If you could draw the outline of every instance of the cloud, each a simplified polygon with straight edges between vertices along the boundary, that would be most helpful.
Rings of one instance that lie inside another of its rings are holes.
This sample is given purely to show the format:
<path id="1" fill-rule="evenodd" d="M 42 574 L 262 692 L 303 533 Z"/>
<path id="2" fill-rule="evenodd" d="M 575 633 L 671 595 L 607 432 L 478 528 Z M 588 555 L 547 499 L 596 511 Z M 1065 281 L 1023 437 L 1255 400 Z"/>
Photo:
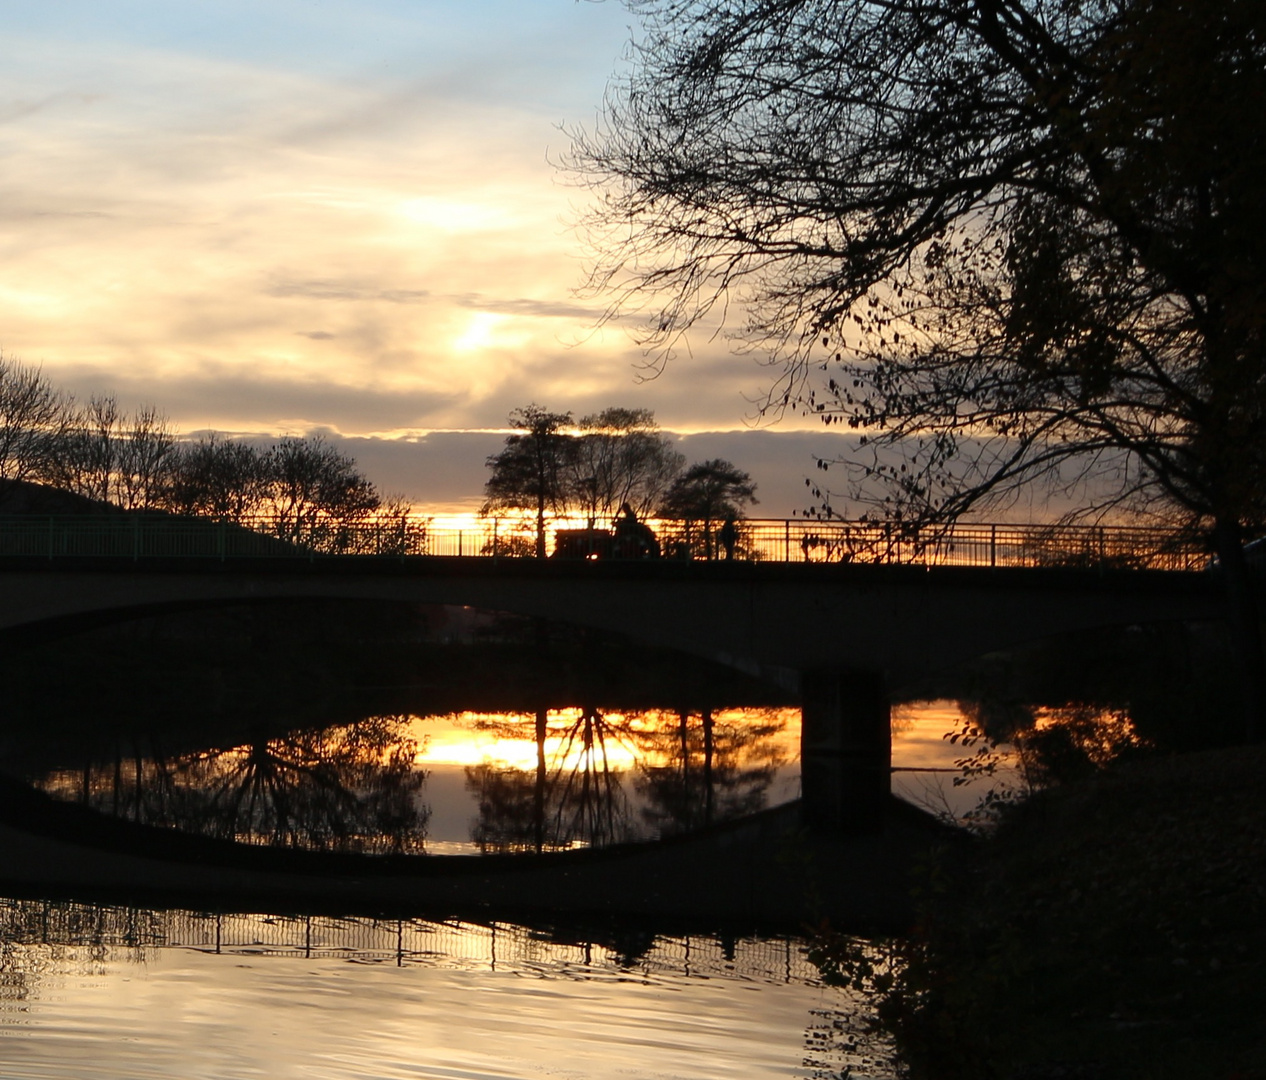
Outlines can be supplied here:
<path id="1" fill-rule="evenodd" d="M 612 5 L 496 3 L 498 20 L 459 5 L 375 8 L 361 23 L 349 7 L 284 5 L 254 19 L 243 2 L 216 20 L 213 37 L 180 35 L 179 7 L 135 0 L 159 21 L 132 31 L 83 5 L 84 24 L 47 18 L 13 46 L 14 63 L 0 74 L 0 100 L 20 101 L 0 130 L 0 151 L 23 166 L 0 175 L 0 205 L 6 227 L 0 293 L 3 345 L 79 395 L 114 389 L 123 403 L 153 402 L 181 426 L 296 432 L 321 425 L 350 437 L 414 430 L 497 428 L 511 410 L 533 401 L 581 415 L 614 405 L 653 409 L 665 427 L 683 431 L 741 427 L 768 374 L 706 338 L 658 379 L 639 380 L 640 352 L 618 328 L 597 328 L 600 310 L 577 300 L 579 241 L 560 226 L 573 193 L 559 184 L 545 152 L 564 98 L 577 116 L 590 113 L 626 32 Z"/>
<path id="2" fill-rule="evenodd" d="M 88 105 L 99 99 L 99 95 L 93 95 L 63 91 L 49 94 L 35 101 L 17 100 L 0 106 L 0 126 L 25 119 L 45 111 L 59 108 L 68 105 Z"/>
<path id="3" fill-rule="evenodd" d="M 114 393 L 125 408 L 153 403 L 183 431 L 206 429 L 298 433 L 322 427 L 346 433 L 415 430 L 430 426 L 430 418 L 461 407 L 461 391 L 417 389 L 403 390 L 388 385 L 358 384 L 322 379 L 288 378 L 283 374 L 207 362 L 182 364 L 159 379 L 143 370 L 129 367 L 105 372 L 94 368 L 44 367 L 53 381 L 83 399 L 94 393 Z"/>
<path id="4" fill-rule="evenodd" d="M 345 283 L 318 280 L 298 282 L 281 282 L 268 288 L 267 295 L 280 298 L 298 297 L 321 300 L 365 302 L 418 303 L 429 299 L 431 295 L 427 290 L 390 289 L 377 287 L 359 287 Z"/>
<path id="5" fill-rule="evenodd" d="M 682 436 L 677 447 L 691 463 L 720 458 L 730 461 L 751 475 L 756 482 L 758 505 L 749 512 L 756 517 L 787 518 L 816 505 L 805 479 L 817 484 L 827 479 L 817 465 L 817 460 L 849 457 L 857 451 L 857 436 L 825 430 L 797 431 L 759 430 L 704 432 Z M 848 501 L 842 498 L 841 507 Z"/>
<path id="6" fill-rule="evenodd" d="M 436 432 L 402 437 L 351 437 L 313 427 L 296 434 L 313 434 L 319 431 L 342 451 L 354 457 L 366 475 L 386 494 L 399 494 L 433 512 L 474 511 L 481 502 L 488 471 L 484 462 L 504 445 L 505 433 L 493 431 Z M 750 511 L 754 517 L 787 518 L 813 504 L 803 479 L 816 474 L 815 455 L 837 455 L 855 447 L 855 439 L 826 432 L 771 432 L 734 431 L 702 433 L 677 437 L 677 446 L 690 463 L 716 458 L 729 460 L 752 475 L 760 502 Z M 255 440 L 266 444 L 272 436 L 256 435 Z"/>
<path id="7" fill-rule="evenodd" d="M 564 301 L 546 301 L 524 298 L 500 299 L 472 293 L 450 297 L 460 307 L 505 314 L 555 318 L 576 318 L 595 321 L 601 312 L 592 308 Z"/>

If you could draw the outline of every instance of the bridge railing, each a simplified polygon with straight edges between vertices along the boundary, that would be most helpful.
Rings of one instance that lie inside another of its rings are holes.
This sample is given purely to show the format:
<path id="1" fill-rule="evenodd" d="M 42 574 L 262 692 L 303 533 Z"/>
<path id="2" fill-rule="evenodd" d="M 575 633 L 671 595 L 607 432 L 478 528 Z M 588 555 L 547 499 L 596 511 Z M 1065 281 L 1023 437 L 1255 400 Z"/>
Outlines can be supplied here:
<path id="1" fill-rule="evenodd" d="M 650 521 L 664 557 L 699 560 L 739 560 L 786 563 L 866 563 L 993 567 L 1093 567 L 1180 570 L 1199 570 L 1208 564 L 1208 551 L 1185 534 L 1145 527 L 958 523 L 933 529 L 869 522 L 755 519 L 738 522 L 729 548 L 721 522 Z M 430 519 L 415 517 L 356 523 L 312 522 L 298 524 L 270 518 L 239 524 L 191 518 L 119 514 L 49 516 L 0 514 L 0 556 L 55 559 L 94 556 L 145 558 L 304 558 L 356 555 L 386 557 L 417 555 L 516 557 L 533 555 L 534 545 L 520 522 L 489 518 L 470 528 L 436 528 Z"/>
<path id="2" fill-rule="evenodd" d="M 296 523 L 274 518 L 235 523 L 160 515 L 12 515 L 0 516 L 0 556 L 55 558 L 83 556 L 143 558 L 160 557 L 238 558 L 245 557 L 311 558 L 320 555 L 361 555 L 392 556 L 427 554 L 427 523 L 424 519 L 353 523 L 323 522 Z"/>
<path id="3" fill-rule="evenodd" d="M 817 522 L 804 520 L 740 522 L 735 556 L 789 562 L 892 563 L 943 566 L 1010 567 L 1094 567 L 1177 570 L 1200 570 L 1208 563 L 1208 551 L 1185 533 L 1148 527 L 963 523 L 933 527 L 902 526 L 889 523 L 836 521 Z M 724 545 L 718 543 L 715 535 L 701 544 L 696 537 L 689 549 L 694 553 L 712 551 L 712 557 L 725 557 Z"/>

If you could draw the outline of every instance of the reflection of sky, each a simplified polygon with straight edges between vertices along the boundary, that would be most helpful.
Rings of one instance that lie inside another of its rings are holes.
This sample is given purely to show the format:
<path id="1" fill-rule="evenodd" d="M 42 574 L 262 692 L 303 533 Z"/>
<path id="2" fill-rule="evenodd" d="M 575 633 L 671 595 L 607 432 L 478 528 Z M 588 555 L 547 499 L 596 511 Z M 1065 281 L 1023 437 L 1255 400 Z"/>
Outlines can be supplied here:
<path id="1" fill-rule="evenodd" d="M 416 759 L 421 766 L 491 764 L 522 769 L 535 769 L 537 758 L 533 714 L 467 713 L 451 715 L 413 718 L 411 731 L 421 747 Z M 716 710 L 713 715 L 716 724 L 782 723 L 783 729 L 760 742 L 761 749 L 778 749 L 791 760 L 799 757 L 799 709 L 791 708 Z M 547 739 L 545 745 L 547 759 L 554 763 L 566 740 L 566 729 L 582 715 L 579 709 L 549 710 Z M 607 758 L 612 769 L 620 772 L 633 766 L 639 760 L 654 767 L 664 763 L 651 754 L 637 754 L 632 743 L 615 737 L 607 743 Z M 627 714 L 633 729 L 647 731 L 677 724 L 676 713 L 650 711 Z M 618 729 L 626 723 L 625 713 L 607 712 L 602 715 L 607 724 Z M 508 724 L 517 727 L 523 734 L 514 738 L 504 730 Z M 692 712 L 690 721 L 692 732 L 700 726 L 699 714 Z"/>
<path id="2" fill-rule="evenodd" d="M 468 787 L 466 768 L 483 764 L 535 772 L 537 755 L 532 714 L 494 714 L 466 713 L 446 716 L 414 717 L 410 730 L 421 748 L 416 761 L 428 774 L 423 796 L 431 810 L 427 834 L 427 850 L 433 854 L 476 854 L 479 848 L 471 841 L 471 829 L 478 815 L 478 794 Z M 713 716 L 718 724 L 782 722 L 784 729 L 762 740 L 753 751 L 780 751 L 785 764 L 778 767 L 768 792 L 767 805 L 779 805 L 799 797 L 799 710 L 794 708 L 718 710 Z M 628 773 L 640 765 L 654 767 L 664 764 L 659 756 L 614 737 L 606 739 L 604 750 L 612 773 Z M 550 776 L 557 772 L 565 740 L 562 730 L 581 715 L 578 709 L 550 710 L 546 755 Z M 635 725 L 647 730 L 658 723 L 676 724 L 676 713 L 639 713 L 628 715 Z M 626 719 L 621 713 L 604 713 L 607 723 L 618 727 Z M 512 738 L 503 731 L 507 723 L 519 724 L 523 737 Z M 624 793 L 638 805 L 641 799 L 628 784 Z M 695 713 L 689 722 L 698 741 L 699 717 Z M 574 749 L 566 767 L 574 767 L 579 750 Z M 739 765 L 751 764 L 740 754 Z"/>
<path id="3" fill-rule="evenodd" d="M 622 970 L 617 956 L 599 945 L 554 945 L 517 926 L 490 928 L 416 922 L 288 919 L 245 916 L 218 928 L 210 918 L 194 948 L 133 949 L 98 945 L 16 945 L 5 952 L 0 991 L 0 1071 L 6 1076 L 73 1077 L 77 1080 L 190 1080 L 406 1078 L 508 1080 L 512 1077 L 730 1077 L 734 1080 L 808 1075 L 805 1057 L 833 1076 L 881 1050 L 866 1036 L 851 1050 L 843 1039 L 807 1048 L 805 1030 L 837 1015 L 844 1030 L 861 1029 L 856 1001 L 805 981 L 809 973 L 798 942 L 739 940 L 728 959 L 716 938 L 646 940 L 647 954 Z M 227 946 L 224 955 L 213 955 L 217 932 Z M 875 1078 L 894 1074 L 883 1067 L 864 1073 Z M 397 942 L 407 951 L 397 967 Z M 308 940 L 318 951 L 305 957 Z"/>
<path id="4" fill-rule="evenodd" d="M 1014 782 L 1014 773 L 1011 769 L 1000 770 L 994 778 L 978 778 L 957 787 L 953 786 L 953 778 L 960 774 L 955 762 L 971 756 L 980 744 L 964 749 L 959 743 L 951 743 L 946 735 L 963 730 L 964 719 L 956 703 L 948 700 L 937 700 L 906 703 L 893 707 L 893 765 L 895 769 L 942 770 L 946 771 L 896 771 L 892 776 L 892 792 L 937 814 L 947 812 L 958 818 L 974 808 L 991 787 L 1008 785 Z"/>

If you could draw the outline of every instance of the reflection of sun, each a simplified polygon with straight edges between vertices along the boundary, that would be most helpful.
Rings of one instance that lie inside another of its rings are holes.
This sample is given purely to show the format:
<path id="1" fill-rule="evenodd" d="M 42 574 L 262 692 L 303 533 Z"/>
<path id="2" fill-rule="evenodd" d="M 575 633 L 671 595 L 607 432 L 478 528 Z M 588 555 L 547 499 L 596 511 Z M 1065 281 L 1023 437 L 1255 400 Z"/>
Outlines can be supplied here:
<path id="1" fill-rule="evenodd" d="M 427 732 L 428 741 L 415 760 L 422 766 L 439 764 L 460 765 L 492 764 L 497 766 L 529 770 L 536 767 L 537 747 L 532 737 L 533 717 L 529 714 L 488 714 L 467 712 L 448 717 L 414 718 L 415 730 Z M 559 756 L 569 741 L 564 730 L 580 716 L 580 709 L 550 711 L 550 732 L 545 741 L 545 753 L 553 768 L 557 766 Z M 612 739 L 607 744 L 607 762 L 612 769 L 618 771 L 633 767 L 636 759 L 632 749 Z M 479 724 L 490 722 L 518 723 L 525 734 L 516 739 L 512 734 L 481 729 Z M 574 745 L 568 759 L 569 763 L 580 754 L 579 747 Z"/>
<path id="2" fill-rule="evenodd" d="M 486 764 L 528 770 L 535 769 L 537 750 L 532 734 L 533 718 L 530 714 L 466 712 L 447 716 L 413 717 L 411 729 L 421 748 L 415 760 L 421 766 Z M 604 750 L 608 766 L 614 771 L 624 771 L 639 764 L 658 764 L 657 755 L 641 752 L 613 732 L 628 721 L 634 731 L 677 726 L 677 714 L 652 710 L 627 715 L 616 712 L 605 713 L 604 721 L 612 733 L 595 752 L 599 761 Z M 782 750 L 791 761 L 799 757 L 799 710 L 791 707 L 720 709 L 713 715 L 718 724 L 776 725 L 779 729 L 764 745 Z M 549 710 L 549 730 L 544 749 L 552 770 L 559 766 L 558 756 L 571 744 L 565 767 L 575 766 L 582 752 L 579 741 L 571 742 L 567 732 L 582 714 L 578 709 Z M 502 724 L 523 731 L 519 738 L 510 730 L 493 730 Z M 698 726 L 697 714 L 691 722 Z"/>
<path id="3" fill-rule="evenodd" d="M 452 347 L 458 351 L 467 352 L 490 347 L 494 343 L 495 331 L 498 325 L 506 320 L 506 316 L 485 312 L 475 312 L 471 316 L 463 333 L 453 340 Z"/>

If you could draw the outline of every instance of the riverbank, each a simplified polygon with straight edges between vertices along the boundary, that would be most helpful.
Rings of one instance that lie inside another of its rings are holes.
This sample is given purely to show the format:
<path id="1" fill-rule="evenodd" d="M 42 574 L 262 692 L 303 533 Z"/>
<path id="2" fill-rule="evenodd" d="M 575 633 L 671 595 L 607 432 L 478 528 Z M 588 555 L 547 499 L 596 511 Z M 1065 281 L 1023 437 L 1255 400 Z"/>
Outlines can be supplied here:
<path id="1" fill-rule="evenodd" d="M 1046 1080 L 1050 1078 L 1259 1080 L 1266 1077 L 1266 1030 L 1261 1011 L 1266 985 L 1266 748 L 1240 748 L 1138 761 L 1077 784 L 1041 793 L 1010 814 L 994 836 L 929 878 L 921 930 L 903 946 L 909 967 L 883 1001 L 881 1012 L 901 1039 L 915 1076 L 944 1080 Z"/>

